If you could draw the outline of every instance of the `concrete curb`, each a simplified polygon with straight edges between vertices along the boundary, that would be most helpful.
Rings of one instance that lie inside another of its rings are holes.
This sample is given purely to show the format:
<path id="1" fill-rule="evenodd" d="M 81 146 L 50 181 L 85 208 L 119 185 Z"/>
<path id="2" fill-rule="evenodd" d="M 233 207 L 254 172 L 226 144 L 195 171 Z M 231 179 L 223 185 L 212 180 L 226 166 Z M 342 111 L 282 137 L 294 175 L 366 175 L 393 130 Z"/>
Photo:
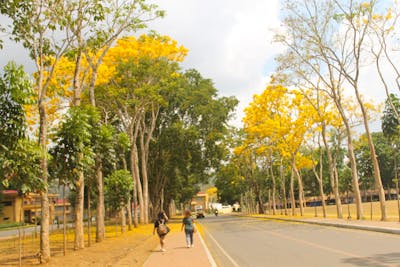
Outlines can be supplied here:
<path id="1" fill-rule="evenodd" d="M 282 218 L 278 218 L 263 216 L 248 216 L 240 215 L 243 217 L 247 217 L 264 219 L 269 220 L 275 220 L 288 222 L 292 222 L 310 224 L 322 226 L 326 226 L 333 227 L 351 229 L 356 230 L 360 230 L 383 233 L 400 235 L 400 229 L 381 227 L 373 226 L 359 225 L 349 224 L 339 223 L 327 222 L 319 221 L 321 222 L 304 220 L 294 219 Z"/>

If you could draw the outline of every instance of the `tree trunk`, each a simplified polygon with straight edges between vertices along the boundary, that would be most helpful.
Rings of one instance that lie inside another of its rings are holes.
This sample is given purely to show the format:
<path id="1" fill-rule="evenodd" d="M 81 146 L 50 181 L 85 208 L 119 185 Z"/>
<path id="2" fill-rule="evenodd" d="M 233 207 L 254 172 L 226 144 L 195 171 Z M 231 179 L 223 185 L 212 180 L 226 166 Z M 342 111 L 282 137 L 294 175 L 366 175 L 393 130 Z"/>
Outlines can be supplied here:
<path id="1" fill-rule="evenodd" d="M 84 249 L 84 225 L 83 221 L 84 213 L 84 184 L 85 184 L 83 171 L 79 170 L 78 176 L 78 180 L 76 184 L 76 192 L 75 215 L 75 227 L 74 250 Z M 75 65 L 73 81 L 73 106 L 81 106 L 81 95 L 82 91 L 80 79 L 81 66 L 82 52 L 78 50 L 77 56 L 75 61 Z M 83 156 L 81 153 L 78 157 L 78 162 L 82 162 Z M 82 20 L 77 20 L 78 26 L 76 27 L 81 27 Z M 81 45 L 81 36 L 78 36 L 78 41 Z"/>
<path id="2" fill-rule="evenodd" d="M 105 236 L 105 226 L 104 222 L 105 218 L 104 219 L 105 214 L 104 199 L 104 185 L 102 167 L 102 163 L 101 159 L 97 158 L 96 161 L 96 172 L 98 195 L 96 210 L 96 242 L 101 242 L 104 240 Z"/>
<path id="3" fill-rule="evenodd" d="M 295 216 L 296 214 L 296 205 L 294 193 L 294 172 L 293 167 L 291 171 L 290 184 L 290 192 L 291 202 L 292 216 Z"/>
<path id="4" fill-rule="evenodd" d="M 164 206 L 164 201 L 165 203 L 164 198 L 164 186 L 161 191 L 160 204 L 162 210 Z"/>
<path id="5" fill-rule="evenodd" d="M 133 213 L 132 211 L 133 223 L 134 227 L 137 228 L 138 226 L 137 208 L 138 207 L 137 194 L 136 181 L 135 184 L 133 188 Z M 135 180 L 134 177 L 133 179 Z"/>
<path id="6" fill-rule="evenodd" d="M 147 152 L 145 147 L 144 140 L 145 131 L 144 127 L 144 123 L 142 123 L 139 140 L 140 145 L 141 163 L 141 170 L 143 185 L 143 201 L 144 199 L 143 208 L 144 208 L 143 213 L 143 221 L 146 225 L 149 221 L 149 195 L 148 184 L 147 165 L 147 161 L 146 156 Z"/>
<path id="7" fill-rule="evenodd" d="M 121 221 L 121 233 L 126 233 L 126 215 L 125 208 L 126 210 L 125 204 L 123 204 L 120 211 Z"/>
<path id="8" fill-rule="evenodd" d="M 350 141 L 351 137 L 348 137 L 348 147 L 349 157 L 351 165 L 353 182 L 353 191 L 355 198 L 356 202 L 357 214 L 357 219 L 360 220 L 363 218 L 363 210 L 359 186 L 357 169 L 353 146 L 352 141 Z"/>
<path id="9" fill-rule="evenodd" d="M 19 249 L 18 247 L 19 257 L 19 267 L 22 267 L 22 256 L 23 258 L 22 251 L 22 244 L 21 227 L 22 225 L 24 220 L 23 219 L 23 211 L 24 197 L 22 196 L 21 204 L 20 205 L 20 209 L 18 231 Z"/>
<path id="10" fill-rule="evenodd" d="M 134 124 L 135 118 L 133 118 L 131 124 L 129 128 L 129 135 L 131 144 L 130 157 L 130 169 L 132 177 L 134 183 L 133 190 L 133 223 L 135 228 L 138 227 L 138 218 L 137 214 L 138 202 L 138 190 L 142 188 L 141 187 L 138 169 L 137 152 L 137 147 L 136 145 L 137 137 L 139 129 L 139 123 Z M 141 206 L 140 208 L 141 212 L 143 210 Z"/>
<path id="11" fill-rule="evenodd" d="M 83 223 L 84 201 L 84 175 L 82 171 L 79 171 L 79 177 L 76 186 L 76 193 L 75 214 L 75 232 L 74 249 L 76 250 L 83 249 L 84 247 L 84 227 Z"/>
<path id="12" fill-rule="evenodd" d="M 51 256 L 50 251 L 49 228 L 49 222 L 50 218 L 49 209 L 49 203 L 47 187 L 44 191 L 40 193 L 41 197 L 41 217 L 40 240 L 40 263 L 47 263 L 50 259 Z M 41 165 L 41 172 L 43 182 L 47 185 L 48 181 L 47 162 L 47 124 L 47 119 L 46 110 L 45 106 L 43 102 L 39 101 L 39 106 L 38 104 L 40 120 L 39 129 L 39 144 L 42 152 Z"/>
<path id="13" fill-rule="evenodd" d="M 280 163 L 280 174 L 282 189 L 283 197 L 284 207 L 285 215 L 288 215 L 287 204 L 286 188 L 285 177 L 283 167 L 283 161 L 281 158 Z"/>
<path id="14" fill-rule="evenodd" d="M 149 198 L 148 177 L 148 173 L 147 166 L 149 151 L 150 142 L 156 125 L 156 121 L 159 113 L 159 105 L 152 103 L 151 112 L 151 117 L 150 124 L 146 130 L 145 116 L 141 121 L 141 132 L 140 136 L 141 156 L 141 160 L 143 187 L 144 209 L 143 216 L 144 214 L 144 223 L 148 224 L 149 220 Z M 144 136 L 147 131 L 147 137 Z"/>
<path id="15" fill-rule="evenodd" d="M 97 67 L 93 68 L 92 69 L 92 75 L 90 79 L 89 88 L 89 97 L 91 105 L 95 107 L 96 105 L 94 89 L 95 88 L 95 84 L 97 77 Z"/>
<path id="16" fill-rule="evenodd" d="M 272 207 L 271 202 L 271 191 L 272 190 L 268 189 L 268 207 L 267 205 L 268 209 L 268 213 L 270 216 L 271 212 L 271 205 Z"/>
<path id="17" fill-rule="evenodd" d="M 92 246 L 91 245 L 91 205 L 90 203 L 91 199 L 91 195 L 90 191 L 91 189 L 89 185 L 88 184 L 87 200 L 87 221 L 88 219 L 87 223 L 88 233 L 87 232 L 88 240 L 88 247 Z"/>
<path id="18" fill-rule="evenodd" d="M 273 215 L 276 215 L 276 180 L 273 171 L 272 159 L 271 161 L 270 164 L 270 170 L 272 181 L 272 203 L 273 209 L 272 207 Z"/>
<path id="19" fill-rule="evenodd" d="M 360 191 L 359 186 L 358 177 L 358 173 L 356 161 L 353 144 L 351 129 L 343 108 L 337 100 L 335 100 L 336 105 L 342 118 L 343 122 L 345 126 L 347 138 L 348 156 L 350 161 L 352 176 L 353 190 L 354 196 L 356 201 L 357 219 L 360 220 L 363 218 L 363 210 Z"/>
<path id="20" fill-rule="evenodd" d="M 325 196 L 323 187 L 323 183 L 321 180 L 319 183 L 320 193 L 322 201 L 323 217 L 326 218 L 327 216 L 326 209 Z"/>
<path id="21" fill-rule="evenodd" d="M 295 162 L 295 158 L 293 158 L 292 163 L 292 167 L 293 171 L 297 178 L 298 182 L 299 201 L 300 211 L 300 215 L 303 216 L 304 214 L 304 201 L 303 203 L 304 197 L 304 192 L 302 180 L 301 176 L 298 170 Z"/>
<path id="22" fill-rule="evenodd" d="M 125 156 L 124 154 L 121 158 L 122 162 L 122 166 L 124 170 L 128 170 L 127 163 L 125 157 Z"/>
<path id="23" fill-rule="evenodd" d="M 387 218 L 386 203 L 384 189 L 382 183 L 379 164 L 376 153 L 375 148 L 368 124 L 368 119 L 366 111 L 360 95 L 359 94 L 357 87 L 354 87 L 357 99 L 359 103 L 362 112 L 364 125 L 371 154 L 371 160 L 373 164 L 373 167 L 375 182 L 376 187 L 378 191 L 381 210 L 381 220 L 386 222 Z"/>
<path id="24" fill-rule="evenodd" d="M 139 202 L 140 213 L 140 217 L 139 220 L 140 224 L 144 224 L 145 220 L 144 219 L 144 201 L 142 188 L 142 184 L 140 179 L 140 175 L 138 163 L 138 152 L 136 143 L 133 143 L 131 151 L 131 167 L 133 168 L 134 172 L 135 182 L 137 191 L 137 198 Z"/>
<path id="25" fill-rule="evenodd" d="M 151 196 L 151 200 L 153 207 L 152 212 L 152 217 L 155 218 L 157 214 L 157 212 L 164 208 L 165 199 L 164 194 L 164 190 L 167 180 L 165 173 L 163 173 L 162 168 L 157 168 L 157 170 L 155 174 L 154 173 L 154 178 L 155 178 L 151 188 L 152 189 Z"/>
<path id="26" fill-rule="evenodd" d="M 79 76 L 80 74 L 81 61 L 82 57 L 82 53 L 80 52 L 78 52 L 75 64 L 74 76 L 73 81 L 73 90 L 74 94 L 73 99 L 73 105 L 76 106 L 80 106 L 81 102 L 81 94 L 82 90 Z"/>
<path id="27" fill-rule="evenodd" d="M 314 175 L 315 175 L 317 181 L 319 186 L 320 196 L 322 201 L 323 217 L 326 218 L 326 209 L 325 196 L 323 186 L 323 181 L 322 176 L 317 174 L 315 170 L 315 167 L 313 166 Z M 316 203 L 315 204 L 316 206 Z"/>
<path id="28" fill-rule="evenodd" d="M 339 190 L 339 186 L 336 175 L 336 162 L 334 162 L 332 155 L 331 150 L 327 141 L 326 134 L 326 127 L 324 123 L 322 126 L 322 137 L 328 160 L 329 174 L 330 182 L 333 192 L 335 196 L 335 201 L 337 214 L 337 218 L 342 219 L 343 217 L 343 210 L 340 197 Z"/>
<path id="29" fill-rule="evenodd" d="M 128 224 L 128 231 L 131 231 L 132 229 L 132 209 L 131 211 L 132 207 L 131 196 L 130 194 L 127 202 L 127 208 Z"/>
<path id="30" fill-rule="evenodd" d="M 64 181 L 63 188 L 63 253 L 64 257 L 66 255 L 67 243 L 67 221 L 66 204 L 66 186 Z"/>
<path id="31" fill-rule="evenodd" d="M 395 146 L 394 155 L 394 171 L 395 179 L 396 197 L 398 209 L 398 219 L 400 223 L 400 200 L 399 183 L 398 177 L 397 160 L 397 156 L 398 156 L 396 147 Z"/>
<path id="32" fill-rule="evenodd" d="M 319 144 L 319 149 L 320 153 L 319 158 L 319 173 L 316 171 L 316 167 L 313 161 L 313 165 L 312 168 L 317 181 L 319 185 L 320 197 L 321 197 L 323 213 L 323 217 L 326 218 L 326 207 L 324 190 L 323 185 L 323 166 L 322 149 L 320 145 Z"/>
<path id="33" fill-rule="evenodd" d="M 134 183 L 133 192 L 133 202 L 134 206 L 133 211 L 133 222 L 135 227 L 139 226 L 138 225 L 137 206 L 138 208 L 138 189 L 135 163 L 136 163 L 135 158 L 133 145 L 132 145 L 130 153 L 130 167 L 133 178 Z"/>

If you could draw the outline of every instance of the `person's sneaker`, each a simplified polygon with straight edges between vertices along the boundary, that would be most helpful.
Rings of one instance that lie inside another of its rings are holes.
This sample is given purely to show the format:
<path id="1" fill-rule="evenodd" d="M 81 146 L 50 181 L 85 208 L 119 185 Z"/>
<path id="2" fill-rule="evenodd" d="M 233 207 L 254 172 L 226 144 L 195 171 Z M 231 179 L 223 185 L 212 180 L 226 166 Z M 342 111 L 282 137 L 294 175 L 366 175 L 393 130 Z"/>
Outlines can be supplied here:
<path id="1" fill-rule="evenodd" d="M 192 243 L 191 247 L 193 248 L 194 246 Z"/>
<path id="2" fill-rule="evenodd" d="M 190 245 L 188 243 L 187 248 L 190 248 Z"/>
<path id="3" fill-rule="evenodd" d="M 167 250 L 163 248 L 159 250 L 162 252 L 165 252 Z"/>

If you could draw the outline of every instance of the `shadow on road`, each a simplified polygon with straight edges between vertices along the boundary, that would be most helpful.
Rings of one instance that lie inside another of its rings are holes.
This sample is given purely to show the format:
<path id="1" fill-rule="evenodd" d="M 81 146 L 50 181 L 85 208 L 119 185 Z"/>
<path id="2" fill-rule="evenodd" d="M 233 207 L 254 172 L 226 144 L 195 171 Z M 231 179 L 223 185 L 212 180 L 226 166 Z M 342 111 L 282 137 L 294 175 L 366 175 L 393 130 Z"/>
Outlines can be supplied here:
<path id="1" fill-rule="evenodd" d="M 377 254 L 369 257 L 365 257 L 349 258 L 343 260 L 343 263 L 351 264 L 356 266 L 371 267 L 387 267 L 388 265 L 393 266 L 400 266 L 400 253 L 389 253 L 387 254 Z M 392 265 L 394 264 L 399 264 L 397 265 Z"/>

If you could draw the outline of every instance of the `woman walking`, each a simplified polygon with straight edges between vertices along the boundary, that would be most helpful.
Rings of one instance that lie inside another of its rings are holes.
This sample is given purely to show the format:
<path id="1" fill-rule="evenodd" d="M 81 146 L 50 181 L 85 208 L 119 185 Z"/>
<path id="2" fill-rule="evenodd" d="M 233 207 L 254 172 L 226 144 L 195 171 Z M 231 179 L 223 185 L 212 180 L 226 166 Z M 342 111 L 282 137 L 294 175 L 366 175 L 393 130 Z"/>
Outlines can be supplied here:
<path id="1" fill-rule="evenodd" d="M 184 217 L 182 221 L 182 225 L 181 230 L 182 232 L 184 228 L 185 230 L 186 239 L 187 247 L 189 248 L 194 246 L 193 241 L 193 234 L 195 231 L 194 220 L 191 216 L 191 212 L 188 210 L 187 209 L 184 213 Z"/>
<path id="2" fill-rule="evenodd" d="M 157 218 L 154 223 L 153 235 L 154 235 L 156 230 L 160 240 L 160 251 L 164 252 L 165 251 L 166 251 L 164 247 L 165 243 L 165 236 L 168 234 L 169 230 L 168 225 L 167 227 L 166 223 L 168 220 L 168 218 L 164 211 L 162 211 L 158 213 Z"/>

